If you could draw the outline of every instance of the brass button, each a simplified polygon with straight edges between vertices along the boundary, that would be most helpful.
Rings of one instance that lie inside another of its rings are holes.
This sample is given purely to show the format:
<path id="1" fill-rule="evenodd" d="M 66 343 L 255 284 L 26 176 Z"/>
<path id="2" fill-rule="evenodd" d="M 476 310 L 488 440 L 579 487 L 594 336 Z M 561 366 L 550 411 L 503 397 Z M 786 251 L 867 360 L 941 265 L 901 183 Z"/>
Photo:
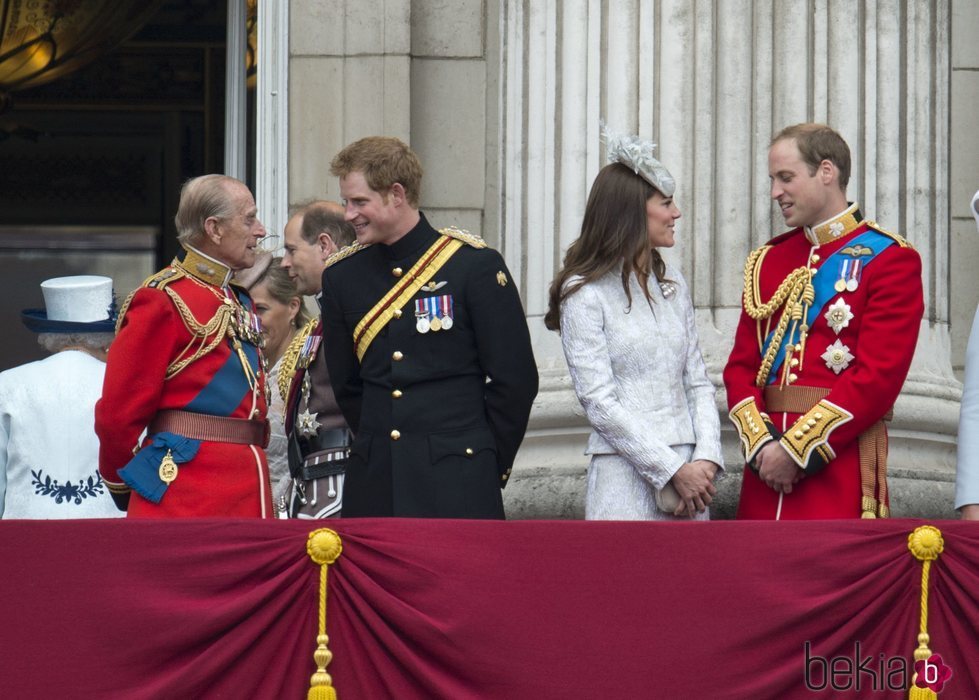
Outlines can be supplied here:
<path id="1" fill-rule="evenodd" d="M 402 310 L 400 309 L 396 309 L 392 312 L 395 318 L 400 318 L 402 315 Z"/>
<path id="2" fill-rule="evenodd" d="M 501 476 L 501 480 L 503 481 L 507 481 L 509 476 L 509 471 Z"/>
<path id="3" fill-rule="evenodd" d="M 401 361 L 403 358 L 403 353 L 400 351 L 395 351 L 392 355 L 393 360 L 396 361 Z"/>
<path id="4" fill-rule="evenodd" d="M 808 433 L 811 429 L 811 426 L 807 424 L 808 425 L 803 425 L 802 428 L 801 428 L 804 433 Z"/>
<path id="5" fill-rule="evenodd" d="M 758 427 L 752 427 L 752 430 L 753 434 L 758 434 L 760 431 Z"/>
<path id="6" fill-rule="evenodd" d="M 396 441 L 400 439 L 401 435 L 399 431 L 395 429 L 391 431 L 390 435 L 392 440 Z"/>
<path id="7" fill-rule="evenodd" d="M 812 264 L 817 264 L 820 260 L 820 256 L 817 254 L 813 254 L 810 259 Z"/>
<path id="8" fill-rule="evenodd" d="M 797 367 L 799 364 L 799 359 L 797 358 L 792 358 L 790 362 L 790 366 L 793 367 Z"/>
<path id="9" fill-rule="evenodd" d="M 818 420 L 820 420 L 823 418 L 823 414 L 821 412 L 817 412 L 814 414 L 814 418 Z"/>
<path id="10" fill-rule="evenodd" d="M 796 439 L 800 439 L 804 437 L 804 435 L 802 431 L 797 431 L 793 434 Z"/>
<path id="11" fill-rule="evenodd" d="M 790 373 L 788 379 L 789 383 L 795 382 L 798 380 L 798 376 L 794 373 Z"/>
<path id="12" fill-rule="evenodd" d="M 402 268 L 398 267 L 392 269 L 392 275 L 395 277 L 401 277 L 403 273 L 403 272 Z"/>
<path id="13" fill-rule="evenodd" d="M 401 398 L 403 394 L 401 390 L 396 389 L 392 391 L 392 397 L 396 399 Z"/>
<path id="14" fill-rule="evenodd" d="M 474 453 L 473 449 L 471 448 L 466 448 L 465 452 L 467 456 L 472 456 Z"/>
<path id="15" fill-rule="evenodd" d="M 811 427 L 815 427 L 817 423 L 817 421 L 813 419 L 809 419 L 807 420 L 807 424 Z"/>

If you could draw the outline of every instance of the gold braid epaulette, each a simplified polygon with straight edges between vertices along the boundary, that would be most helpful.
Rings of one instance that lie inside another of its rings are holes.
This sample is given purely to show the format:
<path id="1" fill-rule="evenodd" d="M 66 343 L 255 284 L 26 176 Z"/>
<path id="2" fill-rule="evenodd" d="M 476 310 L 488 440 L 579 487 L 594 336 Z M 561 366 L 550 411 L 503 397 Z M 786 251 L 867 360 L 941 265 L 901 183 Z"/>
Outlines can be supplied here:
<path id="1" fill-rule="evenodd" d="M 453 227 L 447 227 L 439 230 L 440 234 L 459 240 L 475 248 L 486 248 L 487 244 L 483 238 L 464 230 Z"/>
<path id="2" fill-rule="evenodd" d="M 215 349 L 227 337 L 234 315 L 234 309 L 231 303 L 220 303 L 213 316 L 206 324 L 199 323 L 189 308 L 177 292 L 168 287 L 163 290 L 173 301 L 184 324 L 193 337 L 186 347 L 168 367 L 165 376 L 168 380 L 175 376 L 192 363 Z M 186 357 L 199 337 L 200 343 L 192 355 Z"/>
<path id="3" fill-rule="evenodd" d="M 743 303 L 746 313 L 757 322 L 770 318 L 780 309 L 784 309 L 774 333 L 774 336 L 764 356 L 755 380 L 757 386 L 763 386 L 766 382 L 790 321 L 802 319 L 803 303 L 811 303 L 810 296 L 814 296 L 811 284 L 810 270 L 805 266 L 797 268 L 788 274 L 776 290 L 768 302 L 760 302 L 760 276 L 763 259 L 772 246 L 766 245 L 753 251 L 747 258 L 744 273 Z"/>
<path id="4" fill-rule="evenodd" d="M 326 268 L 360 251 L 370 247 L 373 244 L 361 244 L 356 242 L 340 249 L 328 258 L 323 266 Z"/>
<path id="5" fill-rule="evenodd" d="M 277 383 L 279 392 L 283 402 L 287 401 L 291 383 L 296 372 L 299 355 L 306 340 L 320 320 L 314 317 L 299 329 L 285 350 L 281 361 Z"/>
<path id="6" fill-rule="evenodd" d="M 162 290 L 175 281 L 186 276 L 186 272 L 179 268 L 174 266 L 168 266 L 148 277 L 134 290 L 128 295 L 121 307 L 117 318 L 115 331 L 118 333 L 123 321 L 125 315 L 137 291 L 143 288 L 152 288 Z"/>
<path id="7" fill-rule="evenodd" d="M 899 245 L 901 247 L 914 249 L 914 246 L 899 234 L 884 229 L 875 221 L 871 220 L 867 220 L 866 223 L 868 227 L 895 240 Z"/>

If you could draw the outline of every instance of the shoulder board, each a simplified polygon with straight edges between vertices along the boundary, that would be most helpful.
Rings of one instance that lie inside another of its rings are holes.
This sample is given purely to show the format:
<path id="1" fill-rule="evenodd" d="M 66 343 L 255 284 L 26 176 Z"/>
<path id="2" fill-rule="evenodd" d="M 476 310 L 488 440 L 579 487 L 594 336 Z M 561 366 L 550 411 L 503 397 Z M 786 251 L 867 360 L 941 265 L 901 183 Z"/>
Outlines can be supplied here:
<path id="1" fill-rule="evenodd" d="M 139 289 L 146 288 L 156 289 L 162 291 L 171 283 L 186 276 L 185 272 L 179 268 L 172 266 L 168 266 L 148 277 L 143 282 L 137 289 L 132 291 L 126 298 L 119 311 L 116 322 L 116 332 L 118 332 L 134 296 Z"/>
<path id="2" fill-rule="evenodd" d="M 361 251 L 371 246 L 371 244 L 361 244 L 356 242 L 342 248 L 329 257 L 325 263 L 324 268 L 328 267 Z"/>
<path id="3" fill-rule="evenodd" d="M 885 230 L 875 221 L 871 220 L 867 220 L 866 223 L 869 228 L 893 239 L 902 247 L 914 249 L 914 247 L 904 238 L 898 234 Z"/>
<path id="4" fill-rule="evenodd" d="M 440 234 L 459 240 L 474 248 L 486 248 L 487 245 L 484 239 L 467 231 L 452 227 L 448 227 L 439 230 Z"/>

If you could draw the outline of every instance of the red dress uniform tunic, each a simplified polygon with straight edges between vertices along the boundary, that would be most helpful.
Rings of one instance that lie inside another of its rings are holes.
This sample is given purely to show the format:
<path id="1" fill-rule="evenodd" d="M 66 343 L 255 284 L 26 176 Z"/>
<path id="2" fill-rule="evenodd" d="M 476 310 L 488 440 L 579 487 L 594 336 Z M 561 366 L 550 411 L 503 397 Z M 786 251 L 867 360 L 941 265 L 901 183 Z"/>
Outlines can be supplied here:
<path id="1" fill-rule="evenodd" d="M 265 380 L 257 347 L 244 337 L 256 338 L 242 323 L 233 322 L 250 370 L 246 370 L 226 331 L 220 334 L 199 330 L 220 319 L 219 308 L 229 306 L 238 317 L 243 304 L 250 311 L 250 300 L 242 290 L 229 286 L 231 270 L 189 248 L 175 259 L 171 265 L 147 280 L 131 297 L 120 315 L 118 335 L 109 352 L 102 398 L 96 406 L 95 427 L 101 442 L 100 473 L 112 491 L 121 492 L 128 490 L 120 471 L 133 459 L 141 434 L 160 410 L 173 409 L 240 419 L 265 419 L 267 411 Z M 268 467 L 263 446 L 203 440 L 190 462 L 178 463 L 178 473 L 157 504 L 133 492 L 127 514 L 132 517 L 232 516 L 241 517 L 272 517 Z M 175 372 L 181 362 L 194 357 L 201 349 L 205 352 Z M 152 442 L 152 434 L 143 443 L 144 448 Z"/>
<path id="2" fill-rule="evenodd" d="M 799 228 L 777 237 L 750 256 L 745 273 L 745 296 L 734 344 L 724 374 L 731 419 L 737 429 L 746 463 L 737 518 L 792 519 L 871 517 L 887 515 L 886 479 L 871 493 L 861 475 L 861 456 L 866 471 L 883 475 L 886 461 L 886 431 L 880 422 L 891 409 L 901 389 L 913 357 L 923 311 L 920 255 L 901 238 L 879 230 L 873 222 L 863 221 L 855 204 L 836 218 L 808 231 Z M 806 474 L 784 497 L 763 483 L 754 470 L 754 459 L 763 446 L 777 439 Z M 791 286 L 792 277 L 804 282 L 807 276 L 827 293 L 805 334 L 800 319 L 792 333 L 792 298 L 798 298 L 803 311 L 807 300 L 789 293 L 787 301 L 774 298 Z M 781 365 L 764 377 L 765 339 L 785 314 L 789 314 L 785 334 L 778 346 L 787 351 Z M 803 406 L 784 406 L 785 395 L 810 396 Z"/>

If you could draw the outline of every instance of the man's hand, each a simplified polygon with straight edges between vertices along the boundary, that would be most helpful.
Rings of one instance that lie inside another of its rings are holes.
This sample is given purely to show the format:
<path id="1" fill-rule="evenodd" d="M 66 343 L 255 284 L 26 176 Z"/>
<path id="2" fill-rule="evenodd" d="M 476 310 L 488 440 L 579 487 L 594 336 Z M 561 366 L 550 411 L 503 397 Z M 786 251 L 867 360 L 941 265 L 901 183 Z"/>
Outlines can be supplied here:
<path id="1" fill-rule="evenodd" d="M 960 510 L 962 520 L 979 520 L 979 504 L 969 504 L 961 507 Z"/>
<path id="2" fill-rule="evenodd" d="M 791 493 L 793 485 L 806 475 L 791 458 L 783 446 L 774 440 L 761 448 L 757 456 L 756 461 L 759 476 L 764 483 L 777 492 L 786 494 Z"/>
<path id="3" fill-rule="evenodd" d="M 682 465 L 670 480 L 681 500 L 680 504 L 674 512 L 674 516 L 691 515 L 704 512 L 716 494 L 716 489 L 713 483 L 714 477 L 718 468 L 715 463 L 705 460 L 697 460 Z"/>

